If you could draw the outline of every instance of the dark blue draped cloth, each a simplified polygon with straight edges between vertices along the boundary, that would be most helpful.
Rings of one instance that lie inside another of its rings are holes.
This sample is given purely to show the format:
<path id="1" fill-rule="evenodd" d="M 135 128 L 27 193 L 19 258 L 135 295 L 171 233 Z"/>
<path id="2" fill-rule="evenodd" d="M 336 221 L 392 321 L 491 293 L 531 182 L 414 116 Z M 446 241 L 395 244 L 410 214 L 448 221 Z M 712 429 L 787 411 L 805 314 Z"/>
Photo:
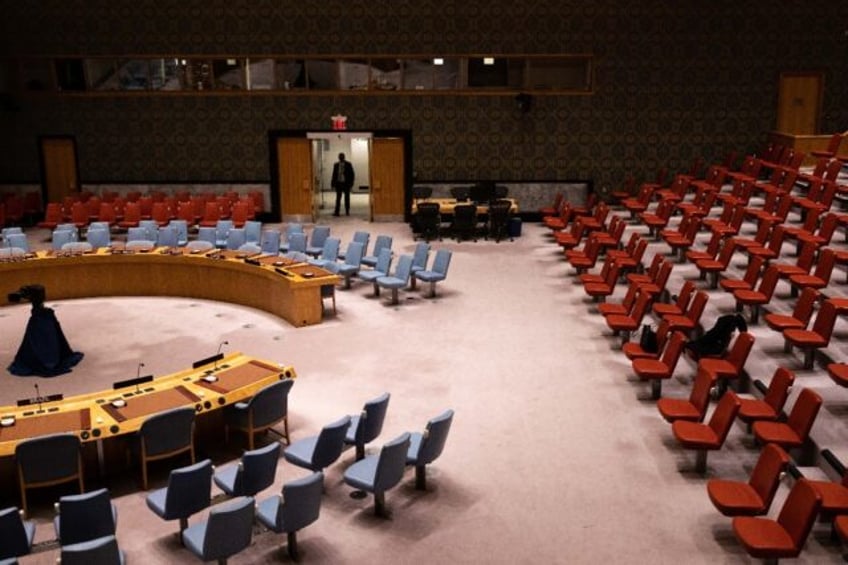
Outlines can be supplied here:
<path id="1" fill-rule="evenodd" d="M 34 376 L 51 377 L 69 372 L 83 357 L 82 353 L 72 351 L 57 319 L 53 309 L 37 306 L 32 309 L 31 316 L 28 322 L 23 340 L 13 362 L 8 369 L 13 374 L 19 376 Z"/>

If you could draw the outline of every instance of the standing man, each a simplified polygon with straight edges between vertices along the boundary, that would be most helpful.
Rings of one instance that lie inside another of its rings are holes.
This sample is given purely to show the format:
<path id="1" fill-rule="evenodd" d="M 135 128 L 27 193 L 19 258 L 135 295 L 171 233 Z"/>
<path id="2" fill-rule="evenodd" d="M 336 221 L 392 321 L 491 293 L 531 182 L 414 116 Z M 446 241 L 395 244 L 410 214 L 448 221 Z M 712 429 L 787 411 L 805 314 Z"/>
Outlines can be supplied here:
<path id="1" fill-rule="evenodd" d="M 338 162 L 334 164 L 331 185 L 336 190 L 336 199 L 334 212 L 333 216 L 340 216 L 340 206 L 342 195 L 344 193 L 344 204 L 346 215 L 349 215 L 350 203 L 350 191 L 354 183 L 355 174 L 352 165 L 346 161 L 344 152 L 338 155 Z"/>

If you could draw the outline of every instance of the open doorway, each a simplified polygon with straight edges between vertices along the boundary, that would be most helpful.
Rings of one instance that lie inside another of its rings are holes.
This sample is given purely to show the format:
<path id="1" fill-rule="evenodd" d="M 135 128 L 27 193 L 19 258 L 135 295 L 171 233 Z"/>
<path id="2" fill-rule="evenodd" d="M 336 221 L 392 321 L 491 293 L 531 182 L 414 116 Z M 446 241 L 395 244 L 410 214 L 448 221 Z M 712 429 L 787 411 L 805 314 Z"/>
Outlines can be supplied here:
<path id="1" fill-rule="evenodd" d="M 350 216 L 369 221 L 371 217 L 370 186 L 370 147 L 372 134 L 368 132 L 316 132 L 306 134 L 312 140 L 313 172 L 314 179 L 313 208 L 316 221 L 326 221 L 335 211 L 336 193 L 332 185 L 332 174 L 334 165 L 342 153 L 352 166 L 354 173 L 354 183 L 350 193 Z M 343 216 L 345 212 L 343 200 L 339 208 Z"/>

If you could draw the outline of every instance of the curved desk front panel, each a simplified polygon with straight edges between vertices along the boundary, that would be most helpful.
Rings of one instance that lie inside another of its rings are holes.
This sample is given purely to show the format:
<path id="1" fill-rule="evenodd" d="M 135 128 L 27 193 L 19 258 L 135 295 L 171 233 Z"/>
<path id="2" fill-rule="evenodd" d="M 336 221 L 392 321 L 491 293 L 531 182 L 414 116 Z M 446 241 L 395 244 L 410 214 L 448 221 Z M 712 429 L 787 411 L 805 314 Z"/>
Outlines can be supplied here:
<path id="1" fill-rule="evenodd" d="M 321 286 L 335 284 L 340 280 L 338 276 L 316 267 L 296 266 L 276 267 L 272 264 L 250 264 L 238 259 L 217 259 L 202 255 L 172 254 L 165 252 L 114 254 L 102 249 L 99 253 L 57 257 L 42 255 L 25 261 L 0 263 L 0 304 L 8 304 L 8 294 L 25 285 L 40 284 L 45 287 L 48 300 L 106 296 L 175 296 L 229 302 L 263 310 L 276 315 L 297 327 L 320 323 L 322 317 Z"/>

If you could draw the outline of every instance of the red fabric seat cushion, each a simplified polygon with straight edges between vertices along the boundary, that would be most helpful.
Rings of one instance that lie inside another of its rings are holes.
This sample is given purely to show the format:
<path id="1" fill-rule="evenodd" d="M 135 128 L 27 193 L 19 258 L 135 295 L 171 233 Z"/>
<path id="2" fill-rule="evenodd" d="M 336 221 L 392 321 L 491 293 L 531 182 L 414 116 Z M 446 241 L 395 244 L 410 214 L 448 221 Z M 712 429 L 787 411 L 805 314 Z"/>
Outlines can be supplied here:
<path id="1" fill-rule="evenodd" d="M 767 510 L 763 501 L 757 493 L 748 483 L 726 480 L 714 479 L 707 482 L 708 496 L 718 510 L 723 514 L 729 516 L 754 516 L 762 514 Z"/>

